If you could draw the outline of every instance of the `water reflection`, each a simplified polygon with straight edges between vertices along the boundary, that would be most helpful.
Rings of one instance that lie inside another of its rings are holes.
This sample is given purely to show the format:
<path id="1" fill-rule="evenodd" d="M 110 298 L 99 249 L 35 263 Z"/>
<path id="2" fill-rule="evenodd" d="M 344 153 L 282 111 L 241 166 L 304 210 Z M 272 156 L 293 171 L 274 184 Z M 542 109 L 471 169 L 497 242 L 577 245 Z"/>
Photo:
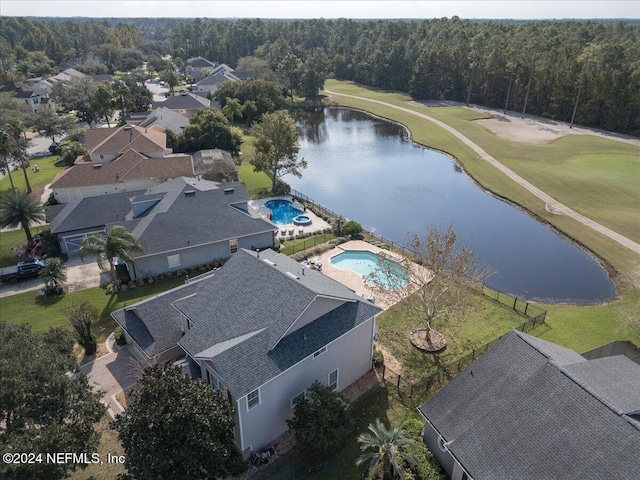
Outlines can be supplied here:
<path id="1" fill-rule="evenodd" d="M 298 116 L 301 139 L 300 155 L 310 164 L 300 179 L 288 175 L 285 179 L 292 187 L 347 218 L 355 219 L 368 229 L 399 243 L 407 243 L 406 232 L 421 233 L 432 226 L 443 227 L 451 224 L 455 227 L 460 239 L 480 256 L 496 274 L 486 280 L 492 287 L 530 299 L 584 303 L 605 301 L 614 297 L 614 286 L 603 268 L 591 256 L 518 209 L 487 194 L 474 183 L 451 158 L 441 153 L 411 144 L 403 127 L 356 111 L 330 108 L 323 113 L 305 113 Z"/>

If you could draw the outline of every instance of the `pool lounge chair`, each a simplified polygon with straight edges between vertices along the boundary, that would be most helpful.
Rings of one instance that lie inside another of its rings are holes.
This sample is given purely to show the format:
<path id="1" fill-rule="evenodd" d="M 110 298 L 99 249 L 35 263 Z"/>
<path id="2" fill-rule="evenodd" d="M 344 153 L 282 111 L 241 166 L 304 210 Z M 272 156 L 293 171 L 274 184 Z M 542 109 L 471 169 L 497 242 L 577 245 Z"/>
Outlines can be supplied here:
<path id="1" fill-rule="evenodd" d="M 292 227 L 291 226 L 288 230 L 288 234 L 290 235 L 294 235 L 294 228 Z"/>

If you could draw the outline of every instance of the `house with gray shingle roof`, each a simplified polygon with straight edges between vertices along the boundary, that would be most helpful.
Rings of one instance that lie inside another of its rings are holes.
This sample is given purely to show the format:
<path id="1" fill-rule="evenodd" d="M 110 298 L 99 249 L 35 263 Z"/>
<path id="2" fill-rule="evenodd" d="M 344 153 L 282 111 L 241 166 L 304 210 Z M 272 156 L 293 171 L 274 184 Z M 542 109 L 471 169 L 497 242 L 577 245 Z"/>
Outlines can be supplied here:
<path id="1" fill-rule="evenodd" d="M 236 410 L 235 441 L 243 455 L 258 451 L 287 430 L 286 420 L 292 416 L 294 407 L 316 379 L 340 392 L 371 369 L 375 320 L 381 309 L 356 295 L 353 291 L 315 270 L 305 268 L 290 258 L 270 249 L 258 252 L 239 248 L 222 268 L 162 296 L 127 307 L 112 314 L 125 333 L 132 351 L 145 363 L 158 363 L 179 356 L 176 344 L 186 357 L 178 363 L 201 378 L 231 401 Z"/>
<path id="2" fill-rule="evenodd" d="M 574 351 L 514 330 L 506 335 L 493 347 L 462 371 L 451 382 L 418 408 L 425 418 L 424 440 L 452 480 L 471 479 L 509 480 L 514 479 L 640 479 L 640 365 L 623 355 L 588 360 Z"/>
<path id="3" fill-rule="evenodd" d="M 187 66 L 191 67 L 191 71 L 192 77 L 197 80 L 201 78 L 206 75 L 206 72 L 210 72 L 216 68 L 216 63 L 210 61 L 200 56 L 196 57 L 190 58 L 186 61 Z"/>
<path id="4" fill-rule="evenodd" d="M 151 187 L 145 190 L 90 197 L 69 203 L 51 220 L 51 231 L 57 240 L 63 253 L 72 253 L 78 251 L 85 234 L 107 232 L 115 225 L 121 225 L 135 236 L 146 250 L 132 255 L 136 263 L 126 265 L 132 280 L 211 263 L 215 260 L 227 258 L 239 248 L 269 248 L 273 246 L 275 228 L 273 224 L 261 218 L 248 207 L 249 196 L 243 184 L 236 182 L 223 184 L 194 178 L 179 177 Z"/>
<path id="5" fill-rule="evenodd" d="M 154 110 L 158 108 L 167 108 L 188 118 L 189 118 L 199 110 L 211 106 L 211 101 L 205 97 L 195 95 L 189 92 L 183 92 L 178 95 L 174 95 L 163 101 L 153 102 L 152 107 Z"/>

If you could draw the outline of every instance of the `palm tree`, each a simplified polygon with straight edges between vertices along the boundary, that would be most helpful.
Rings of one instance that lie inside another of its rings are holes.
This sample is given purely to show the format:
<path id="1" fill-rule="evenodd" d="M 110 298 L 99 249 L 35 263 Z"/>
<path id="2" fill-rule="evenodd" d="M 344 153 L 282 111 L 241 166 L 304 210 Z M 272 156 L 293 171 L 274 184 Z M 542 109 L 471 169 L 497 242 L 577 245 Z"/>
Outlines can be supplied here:
<path id="1" fill-rule="evenodd" d="M 241 117 L 243 112 L 244 108 L 238 99 L 226 97 L 226 105 L 222 108 L 222 112 L 225 116 L 231 123 L 232 126 L 234 117 Z"/>
<path id="2" fill-rule="evenodd" d="M 11 186 L 11 190 L 15 193 L 15 188 L 11 173 L 11 168 L 8 159 L 12 151 L 11 140 L 8 133 L 4 130 L 0 130 L 0 155 L 2 158 L 2 168 L 6 169 L 9 179 Z"/>
<path id="3" fill-rule="evenodd" d="M 40 271 L 39 275 L 46 278 L 45 283 L 45 290 L 49 292 L 55 292 L 59 289 L 62 290 L 67 279 L 66 264 L 59 258 L 49 258 L 45 263 L 45 267 Z"/>
<path id="4" fill-rule="evenodd" d="M 27 192 L 28 194 L 32 191 L 29 180 L 27 175 L 28 161 L 26 158 L 26 143 L 23 137 L 23 126 L 19 120 L 13 118 L 8 121 L 6 126 L 7 132 L 15 142 L 15 144 L 12 150 L 12 154 L 14 158 L 23 170 Z"/>
<path id="5" fill-rule="evenodd" d="M 45 220 L 44 208 L 42 204 L 26 191 L 17 190 L 12 192 L 6 191 L 0 197 L 0 228 L 9 227 L 14 228 L 20 225 L 24 230 L 28 241 L 31 242 L 33 238 L 29 227 L 31 223 Z"/>
<path id="6" fill-rule="evenodd" d="M 115 256 L 126 262 L 135 263 L 131 255 L 132 252 L 144 252 L 144 248 L 135 237 L 122 226 L 115 226 L 106 234 L 93 234 L 87 236 L 83 239 L 79 254 L 82 259 L 86 254 L 98 256 L 97 262 L 100 269 L 104 271 L 109 271 L 112 278 L 113 283 L 117 285 L 117 278 L 114 261 Z"/>
<path id="7" fill-rule="evenodd" d="M 403 461 L 415 463 L 415 459 L 402 448 L 414 446 L 415 442 L 409 438 L 407 432 L 394 423 L 387 429 L 380 419 L 376 419 L 374 424 L 369 424 L 369 429 L 373 434 L 364 433 L 360 434 L 357 439 L 361 446 L 361 451 L 374 450 L 360 455 L 356 462 L 357 467 L 368 462 L 369 478 L 375 478 L 374 475 L 378 475 L 385 479 L 404 478 Z"/>

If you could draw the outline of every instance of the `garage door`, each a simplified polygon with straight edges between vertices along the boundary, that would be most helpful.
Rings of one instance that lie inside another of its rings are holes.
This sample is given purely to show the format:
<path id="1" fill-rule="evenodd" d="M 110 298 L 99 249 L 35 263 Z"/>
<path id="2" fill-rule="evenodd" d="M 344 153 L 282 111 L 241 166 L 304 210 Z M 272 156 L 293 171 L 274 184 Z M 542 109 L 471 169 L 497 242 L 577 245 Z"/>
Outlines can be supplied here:
<path id="1" fill-rule="evenodd" d="M 105 233 L 104 229 L 99 231 L 89 232 L 86 233 L 62 237 L 61 246 L 62 252 L 68 254 L 77 252 L 81 248 L 82 240 L 88 235 L 98 233 Z"/>

